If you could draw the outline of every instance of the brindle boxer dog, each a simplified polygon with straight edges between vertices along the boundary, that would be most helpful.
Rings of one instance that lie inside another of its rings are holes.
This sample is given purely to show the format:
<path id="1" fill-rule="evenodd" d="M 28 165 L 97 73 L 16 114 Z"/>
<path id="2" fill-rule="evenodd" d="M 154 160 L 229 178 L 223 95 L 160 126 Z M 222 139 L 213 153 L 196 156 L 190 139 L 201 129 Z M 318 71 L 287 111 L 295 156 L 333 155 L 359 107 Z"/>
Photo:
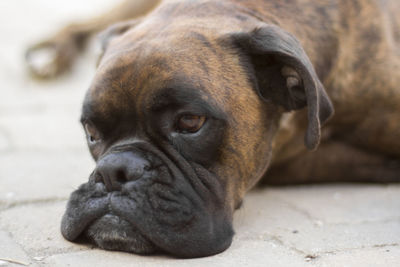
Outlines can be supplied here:
<path id="1" fill-rule="evenodd" d="M 101 37 L 104 50 L 97 72 L 84 101 L 82 120 L 87 136 L 89 148 L 97 164 L 88 181 L 72 194 L 62 221 L 61 231 L 65 238 L 72 241 L 84 234 L 101 248 L 139 253 L 162 251 L 181 257 L 195 257 L 216 254 L 228 248 L 232 240 L 232 213 L 239 207 L 246 192 L 262 178 L 270 183 L 334 181 L 361 181 L 388 182 L 400 180 L 400 2 L 396 0 L 326 0 L 322 1 L 300 0 L 273 1 L 273 0 L 225 1 L 164 1 L 153 10 L 159 1 L 145 1 L 134 4 L 127 2 L 107 16 L 89 23 L 67 27 L 52 39 L 30 50 L 27 57 L 33 71 L 42 76 L 57 74 L 69 65 L 86 36 L 109 23 L 150 11 L 146 16 L 111 26 Z M 42 49 L 52 51 L 54 58 L 39 67 L 33 63 L 34 56 Z M 321 131 L 321 126 L 333 115 L 333 105 L 337 114 Z"/>

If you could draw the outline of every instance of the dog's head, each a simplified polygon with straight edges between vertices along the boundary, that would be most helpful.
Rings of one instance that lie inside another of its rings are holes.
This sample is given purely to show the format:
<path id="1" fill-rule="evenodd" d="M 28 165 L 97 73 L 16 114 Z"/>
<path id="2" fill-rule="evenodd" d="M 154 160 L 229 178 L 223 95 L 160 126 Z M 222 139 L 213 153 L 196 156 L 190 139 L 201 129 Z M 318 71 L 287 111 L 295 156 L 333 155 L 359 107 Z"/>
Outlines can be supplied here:
<path id="1" fill-rule="evenodd" d="M 240 204 L 245 192 L 263 176 L 270 161 L 275 137 L 282 113 L 307 107 L 306 146 L 313 149 L 319 144 L 320 126 L 332 113 L 332 106 L 310 62 L 298 41 L 292 36 L 278 27 L 260 23 L 245 15 L 231 15 L 234 10 L 213 7 L 212 12 L 204 7 L 179 4 L 162 7 L 144 20 L 136 23 L 120 24 L 109 29 L 103 36 L 105 51 L 99 64 L 98 70 L 84 102 L 82 120 L 87 136 L 89 148 L 97 164 L 88 181 L 72 194 L 62 222 L 62 234 L 71 241 L 84 234 L 102 248 L 148 254 L 159 249 L 180 257 L 206 256 L 220 252 L 229 246 L 233 236 L 232 213 Z"/>

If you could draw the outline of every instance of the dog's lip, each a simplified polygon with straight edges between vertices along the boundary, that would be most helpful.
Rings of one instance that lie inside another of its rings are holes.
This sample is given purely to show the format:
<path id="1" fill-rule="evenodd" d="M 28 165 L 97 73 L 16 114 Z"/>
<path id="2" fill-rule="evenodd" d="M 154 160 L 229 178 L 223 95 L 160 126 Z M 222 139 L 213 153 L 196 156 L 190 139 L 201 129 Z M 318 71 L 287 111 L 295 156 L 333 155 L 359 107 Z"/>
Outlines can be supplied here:
<path id="1" fill-rule="evenodd" d="M 153 253 L 158 248 L 135 227 L 124 218 L 111 213 L 107 213 L 91 223 L 85 228 L 84 233 L 95 243 L 101 248 L 111 250 L 118 250 L 143 254 Z"/>
<path id="2" fill-rule="evenodd" d="M 76 239 L 91 223 L 104 215 L 108 212 L 109 200 L 109 196 L 105 197 L 88 199 L 90 200 L 86 204 L 85 202 L 86 207 L 90 207 L 90 209 L 85 209 L 83 212 L 87 214 L 78 214 L 66 212 L 63 216 L 61 224 L 61 232 L 64 237 L 68 240 L 72 241 Z"/>
<path id="3" fill-rule="evenodd" d="M 129 217 L 129 214 L 121 213 L 121 211 L 116 211 L 115 208 L 118 204 L 121 199 L 127 200 L 133 204 L 134 202 L 120 192 L 116 191 L 112 192 L 108 192 L 106 196 L 102 197 L 92 198 L 88 200 L 90 208 L 88 208 L 86 216 L 77 216 L 75 217 L 65 214 L 62 220 L 61 232 L 66 239 L 72 241 L 76 239 L 86 231 L 94 224 L 103 218 L 109 216 L 114 216 L 119 218 L 129 223 L 132 228 L 141 236 L 147 240 L 149 240 L 148 236 L 139 229 Z"/>
<path id="4" fill-rule="evenodd" d="M 86 229 L 96 221 L 108 214 L 115 214 L 112 210 L 112 200 L 115 195 L 121 196 L 121 192 L 109 192 L 106 196 L 89 198 L 85 204 L 85 214 L 80 214 L 78 215 L 65 213 L 62 219 L 61 227 L 61 231 L 64 237 L 68 240 L 72 241 L 79 237 Z"/>

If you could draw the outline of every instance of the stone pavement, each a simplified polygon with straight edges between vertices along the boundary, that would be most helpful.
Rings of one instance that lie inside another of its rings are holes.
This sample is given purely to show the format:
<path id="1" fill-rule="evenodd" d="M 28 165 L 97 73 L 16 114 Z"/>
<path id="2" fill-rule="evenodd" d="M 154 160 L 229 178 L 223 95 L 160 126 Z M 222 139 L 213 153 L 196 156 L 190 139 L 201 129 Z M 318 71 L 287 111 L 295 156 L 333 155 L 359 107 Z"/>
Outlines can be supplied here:
<path id="1" fill-rule="evenodd" d="M 216 256 L 189 260 L 176 259 L 165 256 L 139 256 L 127 253 L 109 252 L 68 242 L 61 237 L 59 229 L 60 221 L 69 193 L 86 180 L 94 165 L 85 147 L 84 135 L 78 122 L 81 102 L 94 70 L 94 54 L 88 53 L 82 58 L 73 72 L 54 81 L 40 82 L 30 79 L 23 67 L 23 51 L 28 44 L 55 30 L 67 21 L 93 14 L 111 5 L 113 1 L 101 0 L 75 0 L 63 1 L 41 0 L 0 0 L 0 176 L 0 266 L 209 266 L 400 266 L 400 185 L 344 184 L 263 188 L 254 190 L 246 198 L 243 207 L 235 213 L 234 224 L 236 234 L 232 246 L 226 251 Z"/>

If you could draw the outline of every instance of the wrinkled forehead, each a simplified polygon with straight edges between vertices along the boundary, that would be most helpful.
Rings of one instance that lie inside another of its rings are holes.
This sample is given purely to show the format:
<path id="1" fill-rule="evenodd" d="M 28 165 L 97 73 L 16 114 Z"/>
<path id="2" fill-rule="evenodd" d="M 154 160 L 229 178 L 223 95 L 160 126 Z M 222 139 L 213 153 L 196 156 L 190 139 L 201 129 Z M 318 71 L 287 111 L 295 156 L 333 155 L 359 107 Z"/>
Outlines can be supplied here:
<path id="1" fill-rule="evenodd" d="M 157 102 L 156 98 L 164 98 L 169 94 L 187 95 L 188 97 L 199 98 L 205 98 L 210 92 L 206 89 L 210 87 L 206 78 L 208 74 L 202 63 L 187 65 L 188 59 L 157 51 L 147 54 L 143 53 L 117 54 L 114 58 L 99 69 L 89 90 L 86 101 L 96 105 L 98 109 L 102 109 L 103 113 L 108 113 L 115 112 L 109 109 L 122 109 L 124 110 L 136 108 L 138 112 L 144 109 L 150 109 L 153 104 Z"/>
<path id="2" fill-rule="evenodd" d="M 181 94 L 193 95 L 194 98 L 201 98 L 205 101 L 214 101 L 220 107 L 224 97 L 220 94 L 231 86 L 230 81 L 235 81 L 234 68 L 240 68 L 236 58 L 231 56 L 215 35 L 201 27 L 190 27 L 179 24 L 167 27 L 163 30 L 154 29 L 154 25 L 140 25 L 112 41 L 101 62 L 87 96 L 86 102 L 96 103 L 97 109 L 103 109 L 103 113 L 110 113 L 107 108 L 115 107 L 132 109 L 132 104 L 142 106 L 137 108 L 142 109 L 144 105 L 152 105 L 152 99 L 156 96 L 163 94 L 167 87 Z M 180 30 L 175 30 L 177 26 Z"/>

